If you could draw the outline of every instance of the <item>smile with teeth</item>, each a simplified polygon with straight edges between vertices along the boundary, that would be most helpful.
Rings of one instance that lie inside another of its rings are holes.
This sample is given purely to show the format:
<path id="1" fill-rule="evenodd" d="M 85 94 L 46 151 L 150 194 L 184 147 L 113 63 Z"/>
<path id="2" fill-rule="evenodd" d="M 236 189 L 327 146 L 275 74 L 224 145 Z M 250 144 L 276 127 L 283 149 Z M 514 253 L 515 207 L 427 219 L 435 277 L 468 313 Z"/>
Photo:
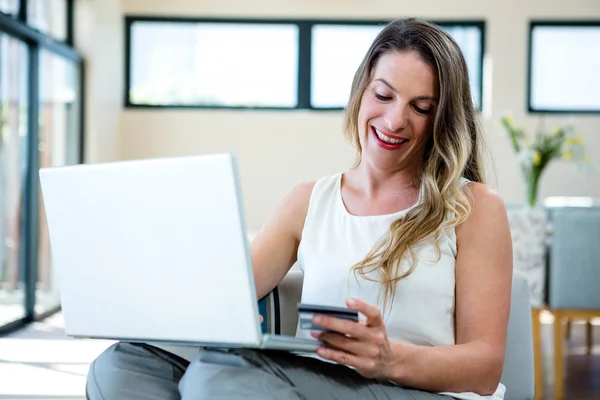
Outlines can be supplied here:
<path id="1" fill-rule="evenodd" d="M 398 139 L 390 137 L 386 135 L 381 132 L 376 128 L 373 128 L 378 138 L 382 141 L 391 144 L 401 144 L 407 141 L 409 140 L 407 139 Z"/>

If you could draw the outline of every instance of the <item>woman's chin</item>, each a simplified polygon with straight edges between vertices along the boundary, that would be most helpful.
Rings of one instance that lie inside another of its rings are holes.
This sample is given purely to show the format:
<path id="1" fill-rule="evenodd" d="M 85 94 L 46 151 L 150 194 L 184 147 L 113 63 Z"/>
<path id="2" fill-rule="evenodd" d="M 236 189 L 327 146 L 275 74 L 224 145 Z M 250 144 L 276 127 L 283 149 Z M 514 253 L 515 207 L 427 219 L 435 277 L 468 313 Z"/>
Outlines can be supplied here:
<path id="1" fill-rule="evenodd" d="M 396 153 L 395 157 L 391 154 L 379 154 L 379 152 L 364 152 L 362 158 L 363 162 L 366 161 L 367 166 L 377 171 L 393 172 L 408 171 L 414 170 L 416 168 L 411 168 L 412 163 L 405 157 L 399 157 Z"/>
<path id="2" fill-rule="evenodd" d="M 368 166 L 376 170 L 383 171 L 393 171 L 401 169 L 402 165 L 397 158 L 384 157 L 378 156 L 372 156 L 365 158 L 368 162 Z"/>

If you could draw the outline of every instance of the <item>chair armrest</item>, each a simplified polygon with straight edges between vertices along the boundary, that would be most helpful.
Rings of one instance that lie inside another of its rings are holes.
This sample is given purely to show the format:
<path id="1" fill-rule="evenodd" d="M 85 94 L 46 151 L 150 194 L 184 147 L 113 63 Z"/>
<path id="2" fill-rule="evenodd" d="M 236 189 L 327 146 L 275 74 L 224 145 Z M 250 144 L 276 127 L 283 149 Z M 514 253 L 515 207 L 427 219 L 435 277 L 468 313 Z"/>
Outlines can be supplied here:
<path id="1" fill-rule="evenodd" d="M 292 268 L 276 288 L 265 298 L 267 311 L 267 332 L 271 333 L 291 336 L 295 336 L 297 327 L 298 319 L 297 303 L 300 302 L 301 298 L 303 279 L 303 274 L 298 268 Z"/>
<path id="2" fill-rule="evenodd" d="M 511 306 L 507 332 L 505 357 L 501 381 L 506 387 L 505 399 L 529 400 L 534 398 L 534 370 L 533 347 L 532 316 L 531 308 L 530 287 L 527 277 L 524 272 L 514 269 L 511 294 Z"/>

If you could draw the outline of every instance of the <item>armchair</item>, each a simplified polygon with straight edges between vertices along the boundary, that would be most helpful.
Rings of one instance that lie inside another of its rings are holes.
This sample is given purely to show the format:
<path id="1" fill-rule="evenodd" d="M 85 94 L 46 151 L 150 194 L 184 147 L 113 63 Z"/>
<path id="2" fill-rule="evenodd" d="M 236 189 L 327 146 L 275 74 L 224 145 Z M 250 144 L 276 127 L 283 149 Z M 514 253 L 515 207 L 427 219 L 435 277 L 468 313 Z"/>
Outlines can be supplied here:
<path id="1" fill-rule="evenodd" d="M 552 210 L 551 217 L 553 228 L 552 243 L 549 260 L 549 302 L 548 306 L 554 317 L 554 365 L 555 399 L 562 399 L 564 395 L 564 357 L 565 325 L 572 319 L 582 319 L 587 320 L 587 347 L 589 353 L 592 345 L 592 326 L 589 319 L 600 317 L 600 297 L 598 293 L 598 282 L 600 282 L 600 252 L 598 248 L 600 241 L 600 207 L 562 207 Z"/>
<path id="2" fill-rule="evenodd" d="M 529 285 L 523 272 L 515 270 L 513 274 L 511 306 L 507 336 L 507 342 L 504 366 L 501 382 L 506 386 L 505 400 L 530 400 L 534 398 L 534 374 L 530 293 Z M 267 319 L 268 323 L 267 332 L 294 336 L 296 332 L 298 316 L 296 305 L 301 299 L 303 276 L 302 272 L 293 268 L 275 290 L 266 299 Z"/>

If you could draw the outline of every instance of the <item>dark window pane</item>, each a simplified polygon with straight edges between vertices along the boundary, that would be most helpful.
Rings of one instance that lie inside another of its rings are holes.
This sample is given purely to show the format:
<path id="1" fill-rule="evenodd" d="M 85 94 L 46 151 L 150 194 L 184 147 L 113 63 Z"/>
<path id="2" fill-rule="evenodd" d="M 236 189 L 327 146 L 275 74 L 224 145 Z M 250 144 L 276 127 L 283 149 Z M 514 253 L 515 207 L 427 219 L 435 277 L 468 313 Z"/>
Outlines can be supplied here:
<path id="1" fill-rule="evenodd" d="M 19 10 L 20 1 L 18 0 L 0 0 L 0 12 L 7 14 L 16 16 Z"/>
<path id="2" fill-rule="evenodd" d="M 22 219 L 24 186 L 27 158 L 27 114 L 28 110 L 27 95 L 27 49 L 25 44 L 0 33 L 0 326 L 25 316 L 24 299 L 25 290 L 23 281 L 24 271 L 20 258 L 22 229 L 23 223 Z"/>
<path id="3" fill-rule="evenodd" d="M 72 164 L 78 162 L 79 137 L 78 106 L 77 65 L 72 61 L 63 58 L 47 51 L 40 51 L 40 103 L 39 134 L 40 168 Z M 40 218 L 37 288 L 35 313 L 40 314 L 59 305 L 58 289 L 53 268 L 49 241 L 46 216 L 41 193 L 39 194 L 40 204 L 39 214 Z"/>
<path id="4" fill-rule="evenodd" d="M 532 31 L 531 60 L 531 92 L 529 102 L 531 108 L 535 110 L 560 111 L 600 111 L 600 24 L 596 26 L 535 26 Z"/>
<path id="5" fill-rule="evenodd" d="M 138 22 L 133 23 L 131 29 L 131 61 L 129 94 L 131 103 L 141 105 L 182 105 L 272 107 L 294 107 L 297 103 L 298 47 L 298 27 L 292 24 L 196 23 L 164 22 Z"/>
<path id="6" fill-rule="evenodd" d="M 481 29 L 475 26 L 467 26 L 455 25 L 453 26 L 442 26 L 443 29 L 451 35 L 458 44 L 462 52 L 466 62 L 469 74 L 471 94 L 476 107 L 481 109 L 482 87 L 481 85 L 482 79 L 483 41 L 483 35 Z"/>
<path id="7" fill-rule="evenodd" d="M 28 0 L 27 11 L 28 24 L 33 27 L 59 40 L 65 40 L 67 33 L 67 0 Z"/>
<path id="8" fill-rule="evenodd" d="M 357 69 L 375 37 L 384 27 L 380 25 L 338 25 L 316 24 L 312 28 L 311 103 L 314 108 L 342 108 L 346 106 L 350 93 L 352 80 Z M 453 26 L 442 26 L 458 43 L 464 55 L 469 72 L 472 95 L 474 100 L 475 106 L 479 108 L 482 90 L 481 85 L 481 68 L 483 43 L 481 28 L 474 26 L 451 25 Z"/>
<path id="9" fill-rule="evenodd" d="M 344 108 L 349 98 L 353 77 L 363 58 L 373 41 L 382 28 L 381 26 L 367 25 L 314 25 L 312 30 L 311 103 L 314 108 Z"/>

